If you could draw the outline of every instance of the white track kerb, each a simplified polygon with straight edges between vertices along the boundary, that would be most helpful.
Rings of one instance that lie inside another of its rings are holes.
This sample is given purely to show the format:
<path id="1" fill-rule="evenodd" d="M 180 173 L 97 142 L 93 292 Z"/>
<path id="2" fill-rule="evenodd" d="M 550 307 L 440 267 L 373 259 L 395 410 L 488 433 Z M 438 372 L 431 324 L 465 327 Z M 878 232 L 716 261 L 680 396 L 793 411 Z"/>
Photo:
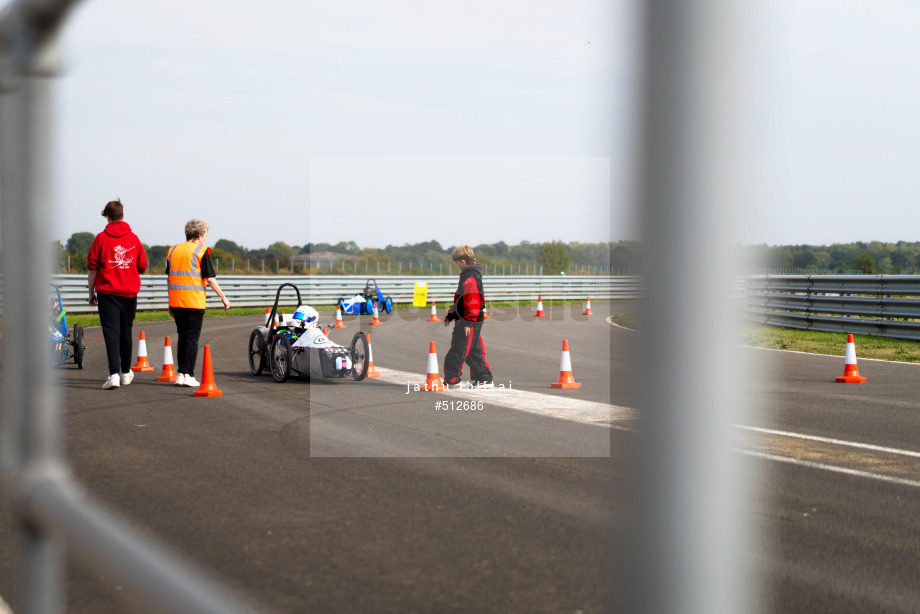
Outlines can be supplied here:
<path id="1" fill-rule="evenodd" d="M 511 388 L 500 389 L 498 381 L 493 389 L 453 389 L 442 393 L 445 399 L 479 400 L 490 405 L 554 418 L 582 423 L 609 426 L 615 421 L 635 419 L 637 415 L 634 409 L 551 394 L 547 394 L 516 389 L 510 384 Z M 417 373 L 377 367 L 383 381 L 404 386 L 408 385 L 415 395 L 414 386 L 424 384 L 424 376 Z M 433 368 L 429 362 L 429 371 L 437 372 L 437 363 Z"/>

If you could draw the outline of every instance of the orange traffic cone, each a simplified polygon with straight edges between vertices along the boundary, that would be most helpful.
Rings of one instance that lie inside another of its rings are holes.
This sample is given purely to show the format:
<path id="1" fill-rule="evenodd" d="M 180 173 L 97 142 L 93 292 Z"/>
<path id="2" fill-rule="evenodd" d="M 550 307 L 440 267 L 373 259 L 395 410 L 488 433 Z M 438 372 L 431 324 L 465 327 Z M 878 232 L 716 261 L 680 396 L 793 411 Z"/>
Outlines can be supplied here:
<path id="1" fill-rule="evenodd" d="M 165 341 L 163 359 L 163 366 L 161 375 L 156 378 L 156 381 L 161 382 L 175 382 L 177 379 L 177 374 L 175 370 L 174 365 L 169 337 L 165 337 Z"/>
<path id="2" fill-rule="evenodd" d="M 560 374 L 559 381 L 551 384 L 551 388 L 564 389 L 577 389 L 581 387 L 581 384 L 574 381 L 571 364 L 568 341 L 564 339 L 563 344 L 560 368 Z"/>
<path id="3" fill-rule="evenodd" d="M 426 382 L 421 389 L 427 391 L 442 391 L 444 390 L 439 373 L 438 361 L 436 353 L 436 349 L 435 342 L 430 342 L 430 347 L 428 359 L 427 374 Z"/>
<path id="4" fill-rule="evenodd" d="M 326 328 L 324 328 L 322 329 L 323 335 L 328 335 L 328 332 Z"/>
<path id="5" fill-rule="evenodd" d="M 542 297 L 538 295 L 537 312 L 534 317 L 545 317 L 543 310 Z"/>
<path id="6" fill-rule="evenodd" d="M 378 305 L 375 301 L 373 311 L 373 317 L 369 324 L 372 325 L 380 325 L 383 323 L 379 320 L 378 313 Z"/>
<path id="7" fill-rule="evenodd" d="M 140 337 L 138 343 L 137 361 L 135 366 L 131 367 L 131 371 L 138 372 L 153 372 L 154 368 L 150 365 L 148 361 L 146 343 L 144 331 L 140 331 Z"/>
<path id="8" fill-rule="evenodd" d="M 370 335 L 366 335 L 368 343 L 368 359 L 369 363 L 368 370 L 366 377 L 371 378 L 378 378 L 382 375 L 376 370 L 374 366 L 371 339 Z"/>
<path id="9" fill-rule="evenodd" d="M 846 348 L 844 374 L 834 380 L 840 383 L 865 383 L 867 378 L 860 376 L 858 372 L 854 338 L 852 334 L 848 334 Z"/>
<path id="10" fill-rule="evenodd" d="M 431 313 L 430 317 L 428 321 L 431 322 L 438 322 L 442 321 L 438 318 L 436 311 L 436 305 L 435 301 L 432 301 L 431 309 Z"/>
<path id="11" fill-rule="evenodd" d="M 484 304 L 483 309 L 483 319 L 491 319 L 489 315 L 488 314 L 486 306 Z"/>
<path id="12" fill-rule="evenodd" d="M 341 309 L 337 307 L 336 312 L 336 320 L 334 326 L 331 328 L 342 328 L 342 329 L 346 328 L 342 320 Z"/>
<path id="13" fill-rule="evenodd" d="M 591 309 L 590 297 L 588 297 L 587 300 L 586 304 L 586 308 L 582 315 L 594 315 Z"/>
<path id="14" fill-rule="evenodd" d="M 265 322 L 265 326 L 268 326 L 271 315 L 270 313 L 272 308 L 266 307 L 265 316 L 264 318 Z"/>
<path id="15" fill-rule="evenodd" d="M 194 397 L 219 397 L 223 394 L 221 390 L 217 389 L 214 380 L 211 356 L 210 346 L 205 344 L 204 348 L 202 373 L 202 380 L 199 389 L 194 392 Z"/>

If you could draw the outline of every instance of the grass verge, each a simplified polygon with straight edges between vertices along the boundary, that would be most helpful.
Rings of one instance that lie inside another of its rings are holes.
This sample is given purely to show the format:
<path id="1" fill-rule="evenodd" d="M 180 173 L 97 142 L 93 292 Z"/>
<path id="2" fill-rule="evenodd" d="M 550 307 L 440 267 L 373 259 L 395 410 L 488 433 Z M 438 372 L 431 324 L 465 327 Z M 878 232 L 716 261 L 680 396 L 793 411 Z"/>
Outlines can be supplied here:
<path id="1" fill-rule="evenodd" d="M 253 315 L 265 314 L 265 307 L 233 307 L 227 311 L 219 308 L 207 309 L 205 313 L 205 318 Z M 84 327 L 96 327 L 100 325 L 98 314 L 75 314 L 67 313 L 67 324 L 71 329 L 76 323 Z M 135 324 L 149 322 L 154 322 L 172 320 L 167 311 L 138 311 L 134 320 Z M 488 302 L 487 306 L 501 307 L 529 305 L 536 305 L 536 301 L 510 301 Z M 543 301 L 544 305 L 557 305 L 584 304 L 583 300 L 555 300 L 551 301 Z M 296 309 L 296 305 L 279 306 L 279 309 L 291 313 Z M 598 304 L 620 302 L 627 301 L 592 300 L 592 303 Z M 405 305 L 394 305 L 394 309 L 407 309 L 412 307 Z M 327 306 L 323 308 L 334 308 L 334 306 Z"/>
<path id="2" fill-rule="evenodd" d="M 746 324 L 742 327 L 740 344 L 752 347 L 820 354 L 845 356 L 847 338 L 845 334 L 782 328 L 753 324 Z M 905 362 L 920 362 L 920 344 L 915 341 L 853 334 L 858 358 L 867 358 Z M 615 323 L 628 328 L 637 329 L 637 314 L 615 314 L 612 319 Z"/>
<path id="3" fill-rule="evenodd" d="M 843 356 L 845 352 L 847 336 L 842 333 L 832 333 L 780 328 L 753 324 L 743 327 L 741 344 L 754 347 Z M 907 362 L 920 362 L 920 345 L 916 341 L 853 334 L 858 357 Z"/>

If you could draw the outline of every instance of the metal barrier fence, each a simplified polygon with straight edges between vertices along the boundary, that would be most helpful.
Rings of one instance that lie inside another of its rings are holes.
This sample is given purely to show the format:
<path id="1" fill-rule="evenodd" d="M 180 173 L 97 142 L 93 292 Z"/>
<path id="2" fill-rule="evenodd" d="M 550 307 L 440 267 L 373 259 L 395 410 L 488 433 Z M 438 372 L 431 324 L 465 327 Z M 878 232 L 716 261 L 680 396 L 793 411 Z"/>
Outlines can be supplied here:
<path id="1" fill-rule="evenodd" d="M 854 333 L 903 339 L 920 340 L 920 276 L 884 275 L 871 276 L 867 275 L 846 276 L 840 275 L 791 275 L 787 276 L 753 276 L 746 279 L 744 292 L 745 316 L 748 320 L 768 325 L 829 332 Z"/>
<path id="2" fill-rule="evenodd" d="M 581 276 L 561 276 L 486 276 L 483 280 L 487 301 L 528 300 L 536 301 L 539 296 L 546 300 L 569 299 L 583 300 L 588 297 L 597 300 L 632 300 L 641 298 L 641 277 Z M 362 292 L 369 277 L 363 276 L 238 276 L 227 275 L 217 277 L 221 288 L 234 306 L 267 306 L 273 302 L 278 286 L 283 283 L 293 283 L 299 288 L 304 301 L 316 307 L 333 306 L 340 297 L 346 299 Z M 416 283 L 426 283 L 428 300 L 440 303 L 451 302 L 457 286 L 457 276 L 380 276 L 374 278 L 384 296 L 390 296 L 395 304 L 411 304 Z M 97 310 L 87 304 L 87 277 L 83 275 L 54 275 L 51 281 L 60 287 L 66 311 L 73 313 L 90 312 Z M 166 279 L 164 275 L 144 275 L 138 299 L 138 310 L 166 309 L 168 305 Z M 208 292 L 208 306 L 220 307 L 220 299 L 212 292 Z M 290 299 L 290 295 L 283 295 L 281 299 Z"/>

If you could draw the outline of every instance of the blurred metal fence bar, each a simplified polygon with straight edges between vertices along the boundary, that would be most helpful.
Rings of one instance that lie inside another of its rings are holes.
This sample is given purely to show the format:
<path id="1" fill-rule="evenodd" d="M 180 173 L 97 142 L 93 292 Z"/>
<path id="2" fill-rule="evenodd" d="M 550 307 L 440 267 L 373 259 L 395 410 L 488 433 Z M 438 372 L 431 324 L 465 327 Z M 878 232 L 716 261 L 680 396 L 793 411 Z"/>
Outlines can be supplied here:
<path id="1" fill-rule="evenodd" d="M 635 528 L 631 564 L 633 600 L 623 611 L 650 613 L 739 614 L 757 608 L 751 593 L 746 594 L 740 549 L 744 536 L 740 506 L 745 491 L 738 476 L 738 463 L 731 453 L 730 426 L 739 407 L 733 325 L 738 319 L 731 301 L 734 216 L 746 201 L 747 130 L 751 122 L 742 99 L 751 65 L 745 62 L 744 3 L 731 0 L 648 0 L 639 3 L 644 20 L 640 209 L 643 220 L 644 326 L 640 365 L 642 382 L 637 457 Z"/>
<path id="2" fill-rule="evenodd" d="M 11 3 L 0 17 L 0 191 L 3 258 L 3 284 L 6 301 L 3 317 L 4 331 L 3 356 L 4 382 L 0 412 L 0 486 L 12 502 L 19 533 L 18 587 L 14 611 L 18 614 L 57 614 L 66 611 L 64 580 L 64 543 L 84 548 L 94 566 L 116 573 L 131 594 L 153 612 L 172 613 L 181 612 L 209 614 L 266 611 L 255 608 L 173 556 L 162 554 L 150 541 L 129 530 L 111 514 L 87 498 L 70 476 L 62 457 L 60 397 L 52 377 L 50 343 L 35 342 L 48 327 L 48 311 L 37 306 L 47 305 L 51 258 L 47 228 L 55 212 L 50 208 L 50 80 L 57 68 L 56 33 L 74 2 L 70 0 L 23 0 Z"/>
<path id="3" fill-rule="evenodd" d="M 546 300 L 584 300 L 588 297 L 594 300 L 634 300 L 641 297 L 642 281 L 640 277 L 578 276 L 516 276 L 494 277 L 485 276 L 483 280 L 487 301 L 535 301 L 539 296 Z M 266 306 L 273 302 L 278 286 L 283 283 L 292 283 L 299 287 L 304 300 L 315 307 L 334 306 L 338 298 L 348 299 L 363 291 L 368 276 L 241 276 L 221 275 L 218 281 L 233 306 Z M 457 277 L 393 276 L 378 276 L 374 278 L 384 296 L 391 296 L 395 304 L 411 303 L 416 283 L 427 283 L 428 300 L 443 303 L 451 302 L 457 287 Z M 65 308 L 71 313 L 92 312 L 97 310 L 87 304 L 87 277 L 83 275 L 54 275 L 51 281 L 60 287 Z M 138 301 L 138 310 L 167 309 L 168 303 L 165 275 L 143 275 Z M 221 303 L 214 293 L 208 292 L 208 306 L 218 307 Z"/>
<path id="4" fill-rule="evenodd" d="M 800 276 L 753 276 L 746 279 L 744 291 L 744 311 L 746 319 L 768 325 L 828 332 L 853 333 L 920 341 L 920 276 L 883 275 L 873 276 L 864 275 L 844 276 L 804 275 Z"/>

